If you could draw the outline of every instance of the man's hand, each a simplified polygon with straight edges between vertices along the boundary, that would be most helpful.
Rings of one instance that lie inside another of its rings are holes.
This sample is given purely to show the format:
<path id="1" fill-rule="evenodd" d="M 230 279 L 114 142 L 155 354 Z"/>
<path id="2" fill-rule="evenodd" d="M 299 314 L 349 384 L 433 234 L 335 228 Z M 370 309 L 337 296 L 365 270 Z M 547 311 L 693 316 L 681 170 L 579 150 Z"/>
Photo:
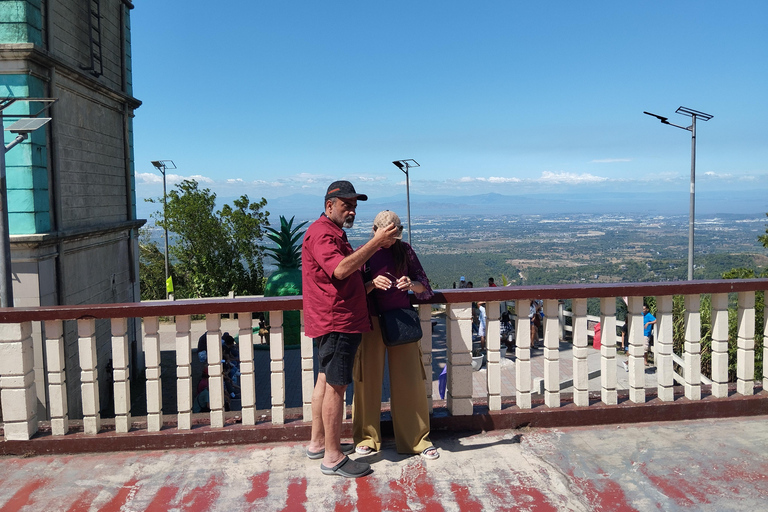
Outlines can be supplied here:
<path id="1" fill-rule="evenodd" d="M 387 248 L 393 245 L 397 239 L 395 238 L 400 232 L 397 226 L 393 223 L 392 223 L 386 227 L 375 229 L 373 240 L 374 244 L 377 248 L 382 247 Z"/>

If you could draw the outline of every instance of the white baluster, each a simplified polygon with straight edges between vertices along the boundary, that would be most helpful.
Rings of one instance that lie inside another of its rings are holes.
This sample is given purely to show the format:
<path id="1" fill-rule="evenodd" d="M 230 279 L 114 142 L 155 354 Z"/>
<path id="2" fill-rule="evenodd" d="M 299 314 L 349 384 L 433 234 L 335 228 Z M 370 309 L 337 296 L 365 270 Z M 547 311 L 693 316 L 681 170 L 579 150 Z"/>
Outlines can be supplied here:
<path id="1" fill-rule="evenodd" d="M 768 389 L 768 372 L 766 366 L 766 361 L 768 361 L 768 291 L 766 291 L 764 297 L 765 304 L 763 320 L 764 321 L 763 330 L 763 390 Z"/>
<path id="2" fill-rule="evenodd" d="M 501 369 L 500 346 L 500 326 L 499 321 L 500 313 L 500 307 L 499 302 L 488 302 L 486 305 L 486 346 L 488 362 L 487 363 L 487 370 L 488 406 L 489 410 L 501 410 Z"/>
<path id="3" fill-rule="evenodd" d="M 160 431 L 163 423 L 162 406 L 162 389 L 161 376 L 159 334 L 159 321 L 158 317 L 146 317 L 143 322 L 144 332 L 144 348 L 146 371 L 147 418 L 147 427 L 148 431 Z"/>
<path id="4" fill-rule="evenodd" d="M 51 429 L 53 435 L 65 435 L 68 431 L 68 414 L 65 359 L 63 333 L 63 324 L 61 320 L 44 321 L 46 353 L 46 361 Z"/>
<path id="5" fill-rule="evenodd" d="M 711 301 L 712 306 L 711 317 L 712 324 L 711 359 L 712 383 L 711 388 L 713 396 L 724 398 L 728 396 L 728 381 L 729 365 L 728 342 L 729 335 L 728 302 L 728 293 L 720 293 L 711 295 Z"/>
<path id="6" fill-rule="evenodd" d="M 116 432 L 123 433 L 129 432 L 132 426 L 131 409 L 130 378 L 128 340 L 128 321 L 124 318 L 116 318 L 111 320 L 113 379 L 113 388 Z"/>
<path id="7" fill-rule="evenodd" d="M 609 297 L 600 299 L 601 317 L 600 321 L 601 329 L 601 401 L 607 405 L 613 405 L 617 404 L 617 372 L 616 349 L 615 336 L 616 338 L 616 298 L 612 297 Z"/>
<path id="8" fill-rule="evenodd" d="M 754 376 L 755 322 L 755 291 L 749 292 L 740 292 L 738 295 L 738 302 L 737 323 L 738 327 L 737 348 L 737 392 L 743 395 L 752 395 L 754 392 Z"/>
<path id="9" fill-rule="evenodd" d="M 573 321 L 573 394 L 574 404 L 578 406 L 589 406 L 589 398 L 588 394 L 589 390 L 588 346 L 587 327 L 587 299 L 573 299 L 572 307 L 574 316 Z"/>
<path id="10" fill-rule="evenodd" d="M 37 398 L 34 379 L 34 353 L 31 321 L 11 324 L 0 324 L 0 390 L 4 427 L 4 435 L 6 440 L 28 440 L 38 431 L 37 408 Z"/>
<path id="11" fill-rule="evenodd" d="M 473 371 L 471 366 L 472 334 L 472 309 L 470 303 L 447 304 L 446 315 L 447 375 L 446 406 L 453 416 L 473 415 Z"/>
<path id="12" fill-rule="evenodd" d="M 531 335 L 530 322 L 527 316 L 530 299 L 521 299 L 516 301 L 516 312 L 518 317 L 518 321 L 516 327 L 516 357 L 515 366 L 516 388 L 516 405 L 522 409 L 530 409 L 532 406 L 532 382 L 531 359 Z"/>
<path id="13" fill-rule="evenodd" d="M 430 304 L 422 304 L 418 306 L 419 316 L 424 336 L 421 338 L 422 362 L 427 378 L 425 384 L 426 391 L 430 414 L 433 410 L 432 381 L 432 322 L 432 308 Z"/>
<path id="14" fill-rule="evenodd" d="M 191 352 L 192 348 L 191 327 L 191 317 L 188 315 L 178 315 L 175 320 L 176 334 L 177 392 L 177 428 L 181 430 L 186 430 L 191 429 L 192 407 L 193 402 L 192 385 L 192 369 Z"/>
<path id="15" fill-rule="evenodd" d="M 303 414 L 303 420 L 307 422 L 312 422 L 312 395 L 314 388 L 315 380 L 314 382 L 313 339 L 306 336 L 305 332 L 304 317 L 303 309 L 300 316 L 301 322 L 301 374 L 302 392 Z"/>
<path id="16" fill-rule="evenodd" d="M 657 369 L 656 373 L 657 379 L 657 391 L 659 399 L 663 401 L 674 401 L 673 350 L 673 318 L 672 314 L 673 306 L 673 296 L 659 296 L 657 299 L 658 336 L 654 343 L 655 352 L 654 361 Z"/>
<path id="17" fill-rule="evenodd" d="M 100 412 L 99 387 L 98 380 L 95 323 L 95 319 L 81 319 L 77 321 L 78 327 L 78 339 L 79 359 L 81 370 L 81 389 L 84 433 L 89 434 L 95 434 L 99 432 L 101 423 Z"/>
<path id="18" fill-rule="evenodd" d="M 270 311 L 270 361 L 271 383 L 271 412 L 273 424 L 284 424 L 285 420 L 285 389 L 284 356 L 284 344 L 283 311 Z"/>
<path id="19" fill-rule="evenodd" d="M 206 344 L 208 364 L 210 420 L 211 427 L 220 428 L 224 426 L 225 406 L 224 391 L 224 380 L 222 372 L 222 355 L 221 330 L 220 332 L 221 320 L 219 314 L 206 314 Z"/>
<path id="20" fill-rule="evenodd" d="M 701 396 L 701 349 L 700 294 L 685 295 L 685 337 L 684 350 L 685 396 L 691 400 L 700 400 Z"/>
<path id="21" fill-rule="evenodd" d="M 255 425 L 255 392 L 254 355 L 253 347 L 254 343 L 253 334 L 253 319 L 251 313 L 238 313 L 240 369 L 241 402 L 242 408 L 241 414 L 243 425 Z"/>
<path id="22" fill-rule="evenodd" d="M 561 406 L 560 388 L 559 355 L 560 334 L 563 332 L 559 323 L 559 319 L 564 317 L 558 300 L 548 299 L 544 301 L 544 363 L 544 379 L 545 393 L 544 395 L 545 403 L 548 407 L 557 408 Z M 517 329 L 530 330 L 529 325 L 518 325 Z M 522 318 L 525 323 L 525 315 L 518 314 L 518 318 Z"/>
<path id="23" fill-rule="evenodd" d="M 641 403 L 645 402 L 645 388 L 644 346 L 645 340 L 643 322 L 643 297 L 628 297 L 628 313 L 629 325 L 628 330 L 629 342 L 628 369 L 629 393 L 630 401 L 637 403 Z"/>

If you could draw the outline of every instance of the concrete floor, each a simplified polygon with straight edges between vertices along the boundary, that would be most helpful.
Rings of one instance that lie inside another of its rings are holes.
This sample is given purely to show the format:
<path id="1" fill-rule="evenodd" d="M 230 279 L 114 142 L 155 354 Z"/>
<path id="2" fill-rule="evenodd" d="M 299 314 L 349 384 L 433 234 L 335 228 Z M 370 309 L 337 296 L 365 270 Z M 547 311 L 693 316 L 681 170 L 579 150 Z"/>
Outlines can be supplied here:
<path id="1" fill-rule="evenodd" d="M 2 458 L 0 481 L 0 511 L 115 511 L 224 510 L 228 512 L 252 510 L 321 511 L 399 511 L 416 510 L 439 511 L 523 510 L 534 511 L 751 511 L 765 510 L 768 497 L 768 416 L 744 418 L 552 429 L 501 430 L 492 432 L 434 433 L 432 438 L 442 455 L 437 461 L 423 461 L 417 456 L 397 455 L 390 440 L 382 452 L 366 457 L 375 472 L 356 481 L 322 475 L 318 462 L 306 459 L 303 445 L 294 443 L 267 444 L 160 451 L 103 453 L 81 455 Z"/>

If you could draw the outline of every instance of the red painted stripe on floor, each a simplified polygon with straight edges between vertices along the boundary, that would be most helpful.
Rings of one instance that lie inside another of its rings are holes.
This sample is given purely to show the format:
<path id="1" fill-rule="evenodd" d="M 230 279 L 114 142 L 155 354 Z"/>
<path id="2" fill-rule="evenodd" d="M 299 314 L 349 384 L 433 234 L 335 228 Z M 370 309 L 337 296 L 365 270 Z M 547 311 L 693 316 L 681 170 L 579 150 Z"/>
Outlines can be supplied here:
<path id="1" fill-rule="evenodd" d="M 12 496 L 10 500 L 0 509 L 0 512 L 16 512 L 25 506 L 35 502 L 32 495 L 35 491 L 47 484 L 50 480 L 47 478 L 37 478 L 27 483 Z"/>
<path id="2" fill-rule="evenodd" d="M 451 483 L 451 491 L 461 512 L 482 512 L 483 509 L 481 503 L 471 497 L 470 489 L 466 486 L 455 483 Z"/>
<path id="3" fill-rule="evenodd" d="M 204 486 L 197 487 L 186 493 L 182 501 L 182 509 L 190 512 L 207 511 L 213 509 L 213 505 L 220 495 L 222 479 L 221 475 L 212 475 Z"/>
<path id="4" fill-rule="evenodd" d="M 628 498 L 618 482 L 611 480 L 603 471 L 597 470 L 593 479 L 575 477 L 572 472 L 570 475 L 575 484 L 584 494 L 589 501 L 591 510 L 602 510 L 614 512 L 637 512 L 637 510 L 628 503 Z"/>
<path id="5" fill-rule="evenodd" d="M 248 503 L 252 503 L 258 499 L 264 498 L 268 496 L 268 482 L 270 473 L 269 471 L 254 475 L 249 478 L 251 482 L 251 491 L 245 495 L 245 498 Z"/>
<path id="6" fill-rule="evenodd" d="M 518 479 L 509 479 L 502 485 L 489 485 L 487 488 L 492 496 L 504 504 L 512 504 L 511 508 L 503 509 L 497 504 L 493 506 L 499 506 L 498 510 L 506 510 L 513 511 L 524 510 L 534 512 L 558 512 L 558 507 L 550 501 L 548 497 L 536 487 L 536 483 L 525 479 L 525 482 Z"/>
<path id="7" fill-rule="evenodd" d="M 291 479 L 287 491 L 287 497 L 286 506 L 283 510 L 283 512 L 291 512 L 306 511 L 307 495 L 307 479 L 304 477 L 299 479 Z"/>
<path id="8" fill-rule="evenodd" d="M 356 479 L 356 502 L 358 505 L 359 512 L 378 511 L 382 510 L 382 498 L 376 491 L 374 485 L 376 481 L 373 477 L 369 476 Z"/>
<path id="9" fill-rule="evenodd" d="M 343 479 L 345 480 L 338 485 L 333 489 L 337 496 L 334 512 L 352 512 L 355 510 L 356 504 L 349 492 L 352 481 L 351 479 Z M 356 481 L 365 480 L 370 480 L 370 478 L 361 478 Z M 338 492 L 335 491 L 338 486 Z"/>
<path id="10" fill-rule="evenodd" d="M 154 497 L 145 510 L 145 512 L 167 512 L 171 508 L 171 504 L 175 499 L 179 489 L 178 486 L 170 485 L 165 485 L 158 490 Z"/>
<path id="11" fill-rule="evenodd" d="M 10 500 L 0 508 L 0 512 L 16 512 L 25 506 L 34 502 L 32 495 L 36 490 L 45 485 L 51 480 L 49 479 L 33 479 L 16 492 Z"/>
<path id="12" fill-rule="evenodd" d="M 138 480 L 134 478 L 123 484 L 123 485 L 112 500 L 99 509 L 99 512 L 120 512 L 121 509 L 136 492 L 137 488 L 136 484 Z"/>
<path id="13" fill-rule="evenodd" d="M 388 508 L 388 510 L 410 510 L 407 501 L 407 497 L 410 496 L 412 500 L 421 502 L 425 511 L 430 512 L 444 512 L 444 509 L 440 503 L 432 482 L 427 476 L 427 469 L 424 463 L 420 461 L 418 463 L 405 466 L 402 471 L 400 479 L 390 483 L 390 487 L 395 493 L 400 495 L 401 499 L 393 502 L 387 500 L 387 506 L 390 507 L 392 502 L 398 508 Z"/>
<path id="14" fill-rule="evenodd" d="M 92 503 L 98 494 L 98 490 L 89 489 L 82 493 L 78 498 L 67 510 L 67 512 L 86 512 L 89 510 Z"/>

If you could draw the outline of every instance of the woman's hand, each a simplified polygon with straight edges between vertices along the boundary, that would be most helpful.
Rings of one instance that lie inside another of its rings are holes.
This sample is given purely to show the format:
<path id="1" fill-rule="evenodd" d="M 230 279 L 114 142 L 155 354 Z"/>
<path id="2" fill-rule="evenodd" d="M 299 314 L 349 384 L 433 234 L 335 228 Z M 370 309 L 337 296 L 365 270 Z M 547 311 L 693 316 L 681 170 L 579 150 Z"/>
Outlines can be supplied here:
<path id="1" fill-rule="evenodd" d="M 404 276 L 399 278 L 396 282 L 396 286 L 399 290 L 403 291 L 407 291 L 411 289 L 413 285 L 413 283 L 411 279 L 407 276 Z"/>
<path id="2" fill-rule="evenodd" d="M 389 290 L 392 286 L 392 281 L 387 277 L 383 275 L 377 275 L 373 280 L 373 284 L 376 289 L 385 290 Z"/>

